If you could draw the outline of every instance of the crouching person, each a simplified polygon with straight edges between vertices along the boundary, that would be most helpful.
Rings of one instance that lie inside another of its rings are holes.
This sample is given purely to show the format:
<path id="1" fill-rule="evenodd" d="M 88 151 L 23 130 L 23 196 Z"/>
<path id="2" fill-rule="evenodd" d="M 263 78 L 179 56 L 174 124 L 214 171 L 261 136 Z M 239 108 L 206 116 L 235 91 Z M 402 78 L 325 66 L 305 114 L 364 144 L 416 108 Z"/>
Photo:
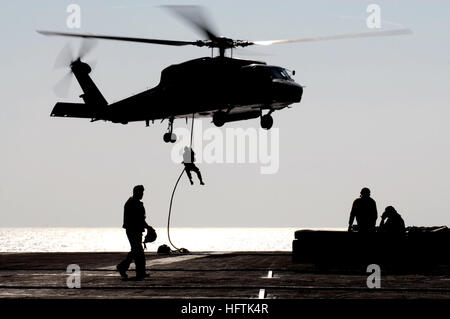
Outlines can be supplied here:
<path id="1" fill-rule="evenodd" d="M 405 233 L 405 224 L 403 219 L 399 213 L 391 206 L 387 206 L 389 207 L 386 207 L 384 212 L 381 217 L 382 218 L 378 229 L 379 232 L 392 233 L 396 233 L 401 234 Z"/>

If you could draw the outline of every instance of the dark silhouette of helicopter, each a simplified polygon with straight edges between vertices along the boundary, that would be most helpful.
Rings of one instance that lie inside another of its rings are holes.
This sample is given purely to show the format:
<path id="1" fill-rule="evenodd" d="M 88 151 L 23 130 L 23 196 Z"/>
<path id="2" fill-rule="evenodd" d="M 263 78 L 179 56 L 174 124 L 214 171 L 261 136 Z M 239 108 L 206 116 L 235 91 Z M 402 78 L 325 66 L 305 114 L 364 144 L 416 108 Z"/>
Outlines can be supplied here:
<path id="1" fill-rule="evenodd" d="M 83 91 L 81 97 L 85 103 L 56 103 L 51 113 L 53 117 L 89 118 L 93 121 L 101 120 L 124 124 L 134 121 L 145 121 L 146 125 L 155 120 L 168 120 L 168 131 L 164 136 L 164 142 L 176 142 L 176 137 L 172 130 L 175 118 L 202 117 L 212 117 L 213 122 L 218 128 L 228 122 L 260 118 L 261 128 L 270 129 L 273 124 L 272 112 L 285 108 L 294 103 L 301 102 L 303 87 L 294 81 L 291 76 L 296 74 L 282 67 L 269 65 L 264 62 L 232 58 L 233 48 L 255 45 L 267 45 L 298 42 L 397 35 L 412 33 L 408 29 L 350 34 L 289 40 L 259 41 L 238 40 L 217 36 L 198 7 L 192 6 L 165 6 L 170 10 L 188 22 L 206 36 L 208 40 L 188 41 L 180 41 L 140 38 L 44 31 L 37 31 L 41 34 L 82 38 L 87 39 L 102 39 L 176 46 L 190 45 L 211 48 L 212 54 L 215 47 L 219 52 L 218 57 L 205 57 L 170 66 L 162 70 L 160 82 L 156 87 L 114 103 L 108 103 L 90 77 L 91 67 L 80 59 L 87 53 L 88 46 L 83 45 L 77 58 L 68 58 L 71 71 L 79 83 Z M 225 56 L 226 49 L 231 51 L 230 57 Z"/>

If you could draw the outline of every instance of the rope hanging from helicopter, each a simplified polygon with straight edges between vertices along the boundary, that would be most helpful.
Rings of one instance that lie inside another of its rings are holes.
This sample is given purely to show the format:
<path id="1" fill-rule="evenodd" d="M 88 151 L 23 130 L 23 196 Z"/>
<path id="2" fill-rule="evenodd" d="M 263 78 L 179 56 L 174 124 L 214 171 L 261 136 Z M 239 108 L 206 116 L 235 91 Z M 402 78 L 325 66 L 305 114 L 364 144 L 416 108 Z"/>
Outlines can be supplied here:
<path id="1" fill-rule="evenodd" d="M 186 252 L 188 251 L 184 248 L 179 248 L 174 245 L 171 240 L 170 235 L 170 222 L 172 207 L 174 195 L 177 188 L 179 182 L 182 176 L 185 172 L 187 168 L 184 167 L 177 180 L 174 186 L 171 196 L 168 214 L 167 230 L 167 234 L 170 245 L 178 252 Z M 191 127 L 190 144 L 190 148 L 192 151 L 193 137 L 193 133 L 194 117 L 195 113 L 193 113 L 192 116 Z"/>

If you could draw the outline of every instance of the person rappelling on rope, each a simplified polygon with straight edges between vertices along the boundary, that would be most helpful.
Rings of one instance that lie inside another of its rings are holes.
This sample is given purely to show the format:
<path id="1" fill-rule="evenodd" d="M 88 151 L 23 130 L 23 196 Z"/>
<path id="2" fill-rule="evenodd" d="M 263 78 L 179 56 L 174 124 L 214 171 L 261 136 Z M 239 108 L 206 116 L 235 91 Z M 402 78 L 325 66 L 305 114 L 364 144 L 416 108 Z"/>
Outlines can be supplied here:
<path id="1" fill-rule="evenodd" d="M 193 185 L 192 175 L 191 173 L 192 171 L 196 173 L 201 185 L 205 185 L 202 179 L 201 173 L 198 167 L 194 164 L 195 162 L 195 154 L 191 147 L 185 146 L 184 149 L 183 157 L 183 161 L 182 163 L 184 164 L 186 173 L 190 181 L 191 185 Z"/>

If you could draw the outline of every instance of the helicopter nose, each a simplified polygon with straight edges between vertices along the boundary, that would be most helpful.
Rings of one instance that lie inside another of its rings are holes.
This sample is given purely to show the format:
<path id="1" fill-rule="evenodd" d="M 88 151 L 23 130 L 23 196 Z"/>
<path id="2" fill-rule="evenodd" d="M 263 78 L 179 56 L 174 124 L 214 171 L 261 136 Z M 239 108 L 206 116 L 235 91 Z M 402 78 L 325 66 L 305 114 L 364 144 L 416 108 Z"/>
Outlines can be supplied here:
<path id="1" fill-rule="evenodd" d="M 302 97 L 303 91 L 303 87 L 300 85 L 296 83 L 295 84 L 296 88 L 295 89 L 294 96 L 295 102 L 300 102 Z"/>
<path id="2" fill-rule="evenodd" d="M 282 83 L 278 82 L 279 83 L 273 83 L 273 89 L 275 93 L 275 98 L 278 100 L 287 102 L 294 103 L 300 102 L 302 97 L 303 91 L 303 87 L 300 85 L 294 82 L 286 82 Z"/>

